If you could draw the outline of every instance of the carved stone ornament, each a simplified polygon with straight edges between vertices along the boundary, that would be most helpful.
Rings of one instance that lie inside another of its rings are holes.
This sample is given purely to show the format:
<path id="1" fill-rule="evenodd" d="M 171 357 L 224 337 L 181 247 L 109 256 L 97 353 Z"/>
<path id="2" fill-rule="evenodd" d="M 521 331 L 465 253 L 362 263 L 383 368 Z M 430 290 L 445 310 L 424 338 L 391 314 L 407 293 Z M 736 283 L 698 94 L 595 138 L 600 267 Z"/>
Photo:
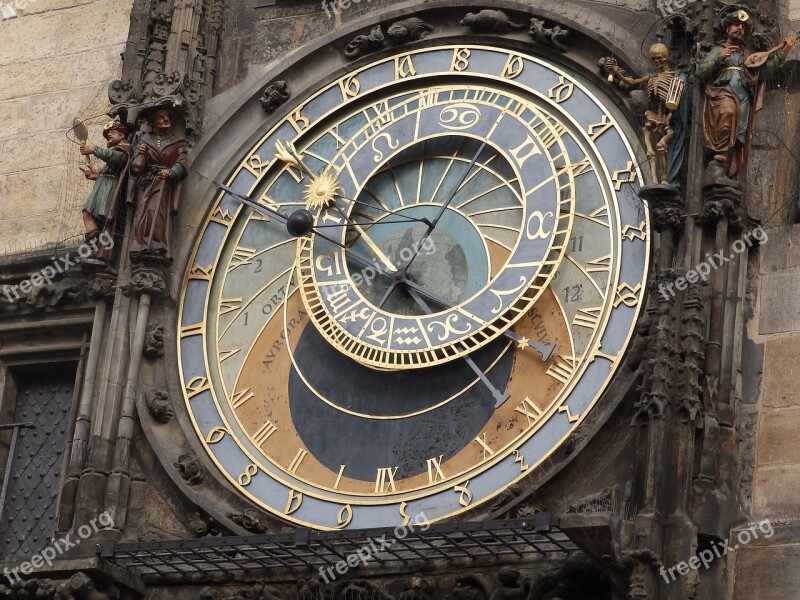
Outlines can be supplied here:
<path id="1" fill-rule="evenodd" d="M 16 579 L 15 581 L 12 575 L 10 582 L 5 584 L 0 584 L 0 597 L 12 599 L 35 598 L 39 598 L 52 599 L 56 591 L 55 584 L 49 579 L 34 579 L 24 580 Z"/>
<path id="2" fill-rule="evenodd" d="M 124 290 L 129 294 L 141 295 L 146 293 L 154 297 L 165 297 L 167 294 L 167 290 L 163 267 L 156 264 L 149 264 L 146 263 L 133 266 L 133 274 L 129 283 Z"/>
<path id="3" fill-rule="evenodd" d="M 204 478 L 203 468 L 198 458 L 194 452 L 189 452 L 179 456 L 177 462 L 172 464 L 178 470 L 180 475 L 185 481 L 191 485 L 199 484 Z"/>
<path id="4" fill-rule="evenodd" d="M 398 45 L 421 39 L 434 30 L 433 27 L 418 17 L 409 17 L 395 22 L 388 26 L 385 35 L 381 25 L 374 26 L 369 34 L 361 34 L 352 39 L 344 49 L 344 53 L 347 58 L 352 60 L 383 48 L 387 40 L 394 45 Z"/>
<path id="5" fill-rule="evenodd" d="M 121 595 L 120 590 L 111 583 L 103 588 L 83 572 L 79 572 L 75 574 L 66 582 L 59 584 L 57 592 L 54 596 L 54 600 L 118 600 Z"/>
<path id="6" fill-rule="evenodd" d="M 220 535 L 221 531 L 219 526 L 214 519 L 199 512 L 195 512 L 189 522 L 189 528 L 195 537 L 200 538 Z"/>
<path id="7" fill-rule="evenodd" d="M 385 37 L 380 25 L 376 25 L 369 34 L 362 34 L 357 36 L 347 44 L 344 50 L 344 55 L 349 59 L 355 59 L 365 54 L 381 49 L 385 41 Z"/>
<path id="8" fill-rule="evenodd" d="M 392 44 L 397 45 L 418 40 L 424 37 L 429 33 L 433 31 L 434 28 L 418 17 L 412 17 L 392 23 L 387 30 L 386 36 Z"/>
<path id="9" fill-rule="evenodd" d="M 154 390 L 146 395 L 146 405 L 150 414 L 154 420 L 160 423 L 167 423 L 174 415 L 174 413 L 168 392 L 161 390 Z"/>
<path id="10" fill-rule="evenodd" d="M 476 33 L 491 33 L 503 35 L 523 29 L 527 26 L 523 23 L 514 23 L 507 14 L 503 11 L 491 9 L 486 9 L 476 13 L 469 13 L 461 20 L 460 24 L 469 28 Z"/>
<path id="11" fill-rule="evenodd" d="M 265 88 L 261 97 L 260 102 L 264 110 L 267 114 L 271 114 L 281 105 L 291 97 L 291 93 L 288 87 L 288 83 L 282 79 L 273 83 Z"/>
<path id="12" fill-rule="evenodd" d="M 253 533 L 258 534 L 266 533 L 267 529 L 265 525 L 260 522 L 258 512 L 254 509 L 248 508 L 240 512 L 233 512 L 228 515 L 231 520 L 245 529 Z"/>
<path id="13" fill-rule="evenodd" d="M 536 18 L 532 18 L 530 22 L 529 34 L 534 41 L 540 44 L 552 47 L 562 52 L 570 50 L 563 42 L 570 34 L 570 30 L 557 25 L 550 28 L 545 27 L 545 22 Z"/>
<path id="14" fill-rule="evenodd" d="M 526 600 L 532 587 L 532 582 L 527 578 L 523 578 L 521 572 L 510 567 L 502 567 L 497 575 L 499 585 L 490 596 L 489 600 Z"/>
<path id="15" fill-rule="evenodd" d="M 152 322 L 148 324 L 148 326 L 145 337 L 143 352 L 144 356 L 153 359 L 158 358 L 164 355 L 164 329 L 163 325 Z"/>
<path id="16" fill-rule="evenodd" d="M 447 599 L 451 600 L 487 600 L 491 594 L 491 584 L 487 576 L 476 574 L 457 575 L 455 585 Z"/>

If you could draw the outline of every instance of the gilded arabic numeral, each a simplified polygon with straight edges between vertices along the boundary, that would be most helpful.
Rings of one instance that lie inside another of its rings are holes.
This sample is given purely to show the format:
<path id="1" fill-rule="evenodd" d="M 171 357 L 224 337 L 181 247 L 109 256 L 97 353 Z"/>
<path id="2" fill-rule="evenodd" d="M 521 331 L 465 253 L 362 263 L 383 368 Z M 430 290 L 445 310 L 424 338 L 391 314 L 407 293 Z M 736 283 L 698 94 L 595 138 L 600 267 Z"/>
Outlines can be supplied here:
<path id="1" fill-rule="evenodd" d="M 301 109 L 298 109 L 289 116 L 288 120 L 289 122 L 298 134 L 300 133 L 310 125 L 310 120 L 306 117 L 301 115 Z"/>
<path id="2" fill-rule="evenodd" d="M 548 96 L 558 103 L 562 103 L 571 97 L 574 89 L 574 83 L 566 81 L 564 76 L 559 76 L 559 83 L 555 85 L 548 90 Z"/>
<path id="3" fill-rule="evenodd" d="M 461 485 L 455 486 L 453 491 L 460 494 L 459 502 L 461 506 L 466 508 L 472 503 L 473 497 L 473 492 L 468 489 L 469 479 Z"/>
<path id="4" fill-rule="evenodd" d="M 521 56 L 512 53 L 508 58 L 506 63 L 501 73 L 501 76 L 508 79 L 514 79 L 522 73 L 524 68 L 524 62 Z"/>
<path id="5" fill-rule="evenodd" d="M 253 436 L 253 441 L 257 447 L 261 447 L 269 438 L 272 435 L 277 431 L 277 427 L 268 419 L 255 433 Z"/>
<path id="6" fill-rule="evenodd" d="M 236 392 L 231 396 L 230 401 L 231 406 L 235 410 L 251 399 L 256 395 L 251 390 L 251 388 L 246 388 L 246 389 Z"/>
<path id="7" fill-rule="evenodd" d="M 232 256 L 227 271 L 229 273 L 240 267 L 252 264 L 254 258 L 257 253 L 255 249 L 244 247 L 236 247 Z"/>
<path id="8" fill-rule="evenodd" d="M 203 392 L 210 389 L 209 382 L 206 377 L 196 376 L 187 383 L 186 388 L 187 398 L 191 399 Z"/>
<path id="9" fill-rule="evenodd" d="M 443 456 L 442 454 L 437 458 L 432 458 L 427 460 L 427 466 L 429 481 L 429 483 L 434 483 L 437 481 L 446 479 L 441 467 L 441 463 Z"/>
<path id="10" fill-rule="evenodd" d="M 297 470 L 300 466 L 304 458 L 308 455 L 308 451 L 304 449 L 299 449 L 297 453 L 287 469 L 291 474 L 296 474 Z"/>
<path id="11" fill-rule="evenodd" d="M 211 445 L 215 444 L 221 441 L 227 433 L 229 436 L 229 431 L 223 427 L 218 426 L 210 430 L 206 437 L 206 442 Z"/>
<path id="12" fill-rule="evenodd" d="M 511 154 L 519 164 L 521 167 L 531 156 L 542 154 L 542 152 L 536 143 L 533 137 L 527 134 L 525 141 L 515 148 L 511 150 Z"/>
<path id="13" fill-rule="evenodd" d="M 249 464 L 245 469 L 243 473 L 238 476 L 238 480 L 239 484 L 246 487 L 251 483 L 253 477 L 258 473 L 258 467 L 254 464 Z"/>
<path id="14" fill-rule="evenodd" d="M 616 290 L 616 298 L 614 304 L 614 308 L 617 308 L 621 303 L 630 308 L 635 307 L 639 301 L 638 294 L 642 287 L 641 283 L 636 284 L 636 286 L 632 287 L 627 283 L 621 283 Z"/>
<path id="15" fill-rule="evenodd" d="M 232 217 L 230 213 L 227 209 L 223 210 L 220 206 L 217 206 L 209 219 L 212 221 L 227 227 L 230 223 L 232 221 Z"/>
<path id="16" fill-rule="evenodd" d="M 628 161 L 627 166 L 623 169 L 618 170 L 613 173 L 612 178 L 615 185 L 614 187 L 617 191 L 621 190 L 623 184 L 628 183 L 634 183 L 637 178 L 637 174 L 635 166 L 632 161 Z"/>
<path id="17" fill-rule="evenodd" d="M 390 491 L 397 492 L 395 481 L 395 477 L 400 467 L 388 467 L 386 468 L 378 468 L 377 472 L 375 488 L 375 494 L 382 494 L 387 493 Z"/>
<path id="18" fill-rule="evenodd" d="M 461 72 L 465 70 L 469 67 L 469 59 L 472 51 L 466 48 L 455 48 L 450 70 L 453 71 Z"/>
<path id="19" fill-rule="evenodd" d="M 302 493 L 290 488 L 288 495 L 288 500 L 283 514 L 289 515 L 295 512 L 299 509 L 302 504 L 303 500 L 303 495 Z"/>
<path id="20" fill-rule="evenodd" d="M 514 461 L 515 463 L 519 463 L 520 467 L 520 471 L 523 472 L 527 471 L 531 467 L 525 463 L 525 457 L 517 450 L 512 451 L 516 457 Z"/>
<path id="21" fill-rule="evenodd" d="M 198 323 L 196 324 L 188 325 L 180 328 L 180 337 L 182 338 L 191 337 L 197 335 L 203 335 L 204 331 L 205 325 L 204 323 Z"/>
<path id="22" fill-rule="evenodd" d="M 219 306 L 219 311 L 220 317 L 228 313 L 236 311 L 241 308 L 243 302 L 243 298 L 232 298 L 230 299 L 221 299 Z"/>
<path id="23" fill-rule="evenodd" d="M 196 264 L 192 266 L 189 272 L 189 279 L 193 280 L 210 281 L 212 275 L 214 271 L 214 265 L 213 263 L 205 267 L 204 267 L 199 264 Z"/>
<path id="24" fill-rule="evenodd" d="M 360 93 L 361 85 L 356 76 L 351 76 L 339 82 L 344 101 L 356 96 Z"/>
<path id="25" fill-rule="evenodd" d="M 337 529 L 341 529 L 349 525 L 353 518 L 353 511 L 350 505 L 348 504 L 341 508 L 337 515 Z"/>
<path id="26" fill-rule="evenodd" d="M 570 248 L 570 252 L 574 253 L 583 251 L 583 247 L 584 235 L 578 236 L 572 236 L 569 242 Z"/>
<path id="27" fill-rule="evenodd" d="M 593 124 L 588 127 L 588 132 L 592 140 L 595 140 L 606 131 L 612 127 L 613 127 L 613 123 L 608 115 L 603 115 L 600 123 Z"/>
<path id="28" fill-rule="evenodd" d="M 253 154 L 246 159 L 242 164 L 245 168 L 258 178 L 262 175 L 265 170 L 269 167 L 269 161 L 264 162 L 262 158 L 257 154 Z"/>
<path id="29" fill-rule="evenodd" d="M 646 236 L 646 225 L 643 221 L 638 227 L 627 225 L 623 228 L 622 233 L 622 238 L 632 242 L 635 239 L 645 240 Z"/>
<path id="30" fill-rule="evenodd" d="M 411 517 L 407 514 L 406 509 L 408 505 L 407 502 L 401 502 L 399 506 L 399 513 L 402 518 L 403 516 L 403 520 L 400 526 L 407 527 L 410 521 Z"/>
<path id="31" fill-rule="evenodd" d="M 538 422 L 543 412 L 529 397 L 526 397 L 519 406 L 514 409 L 517 412 L 524 415 L 527 419 L 527 427 L 529 428 Z"/>
<path id="32" fill-rule="evenodd" d="M 553 218 L 554 214 L 549 211 L 543 214 L 541 211 L 533 211 L 528 220 L 526 226 L 526 236 L 531 240 L 544 239 L 551 235 L 551 231 L 545 231 L 544 226 L 544 222 L 546 218 Z M 535 223 L 536 231 L 532 233 L 532 227 Z"/>
<path id="33" fill-rule="evenodd" d="M 576 357 L 568 355 L 559 355 L 545 373 L 565 385 L 574 372 L 577 362 Z"/>
<path id="34" fill-rule="evenodd" d="M 568 405 L 563 405 L 559 407 L 558 412 L 562 412 L 566 413 L 569 423 L 573 423 L 579 420 L 581 414 L 572 414 Z"/>
<path id="35" fill-rule="evenodd" d="M 480 436 L 473 439 L 482 447 L 483 453 L 483 459 L 485 460 L 496 453 L 491 449 L 486 440 L 487 436 L 487 433 L 484 433 Z"/>
<path id="36" fill-rule="evenodd" d="M 591 329 L 595 329 L 599 323 L 602 311 L 602 307 L 594 307 L 596 308 L 578 309 L 573 321 L 573 327 L 579 326 Z"/>
<path id="37" fill-rule="evenodd" d="M 395 68 L 394 72 L 395 74 L 394 79 L 396 80 L 403 79 L 409 76 L 414 76 L 417 72 L 409 55 L 404 56 L 399 56 L 394 58 Z"/>

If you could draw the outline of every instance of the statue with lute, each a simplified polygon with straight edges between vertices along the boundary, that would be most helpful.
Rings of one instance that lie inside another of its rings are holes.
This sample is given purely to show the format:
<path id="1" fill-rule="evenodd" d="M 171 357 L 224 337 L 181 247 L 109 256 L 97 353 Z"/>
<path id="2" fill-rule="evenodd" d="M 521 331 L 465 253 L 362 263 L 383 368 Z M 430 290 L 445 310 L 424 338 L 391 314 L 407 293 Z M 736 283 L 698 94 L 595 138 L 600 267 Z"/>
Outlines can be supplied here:
<path id="1" fill-rule="evenodd" d="M 771 49 L 764 52 L 750 53 L 746 47 L 747 36 L 751 31 L 751 17 L 745 10 L 732 10 L 722 17 L 721 24 L 726 36 L 723 43 L 713 48 L 697 67 L 697 75 L 706 85 L 706 96 L 703 117 L 704 146 L 707 158 L 721 167 L 725 177 L 735 179 L 746 160 L 754 126 L 756 112 L 761 108 L 765 79 L 777 75 L 787 56 L 797 41 L 797 36 L 788 39 Z"/>

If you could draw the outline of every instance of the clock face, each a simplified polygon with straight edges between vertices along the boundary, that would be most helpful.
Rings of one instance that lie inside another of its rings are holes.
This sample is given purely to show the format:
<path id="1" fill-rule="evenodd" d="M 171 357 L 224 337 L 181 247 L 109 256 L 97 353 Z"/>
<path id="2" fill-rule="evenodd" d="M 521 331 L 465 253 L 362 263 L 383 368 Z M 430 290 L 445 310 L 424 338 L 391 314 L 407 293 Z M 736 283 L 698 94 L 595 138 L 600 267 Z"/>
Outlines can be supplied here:
<path id="1" fill-rule="evenodd" d="M 187 408 L 201 443 L 222 474 L 250 501 L 291 522 L 322 529 L 401 525 L 416 516 L 433 522 L 470 509 L 493 497 L 546 459 L 583 420 L 609 384 L 629 342 L 640 308 L 648 263 L 649 228 L 646 207 L 636 194 L 639 178 L 634 155 L 608 109 L 576 78 L 539 59 L 488 46 L 438 46 L 379 60 L 315 91 L 244 154 L 239 166 L 228 178 L 229 187 L 269 209 L 260 213 L 227 192 L 219 195 L 200 231 L 181 295 L 178 347 L 181 380 Z M 312 231 L 294 238 L 274 212 L 285 216 L 311 214 Z"/>

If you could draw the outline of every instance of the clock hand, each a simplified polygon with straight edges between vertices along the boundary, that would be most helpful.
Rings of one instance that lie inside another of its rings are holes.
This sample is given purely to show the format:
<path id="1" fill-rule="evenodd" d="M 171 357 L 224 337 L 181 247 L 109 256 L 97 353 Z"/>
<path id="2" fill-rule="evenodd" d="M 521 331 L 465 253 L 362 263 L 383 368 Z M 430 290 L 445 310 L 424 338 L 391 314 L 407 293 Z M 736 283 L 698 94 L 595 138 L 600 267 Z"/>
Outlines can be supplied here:
<path id="1" fill-rule="evenodd" d="M 521 346 L 527 346 L 539 352 L 542 357 L 542 362 L 546 362 L 551 356 L 555 348 L 555 343 L 544 344 L 532 341 L 510 330 L 506 330 L 503 334 L 506 337 L 515 341 Z M 453 305 L 443 298 L 412 281 L 406 278 L 400 281 L 405 284 L 409 290 L 409 294 L 413 289 L 418 293 L 427 297 L 444 308 L 453 308 Z M 489 324 L 483 321 L 484 325 Z"/>
<path id="2" fill-rule="evenodd" d="M 499 408 L 511 395 L 507 393 L 503 394 L 494 386 L 483 371 L 474 361 L 470 356 L 466 355 L 462 357 L 464 360 L 475 373 L 486 387 L 488 388 L 495 400 L 495 408 Z M 434 313 L 421 297 L 417 290 L 412 287 L 406 289 L 418 305 L 428 314 Z"/>
<path id="3" fill-rule="evenodd" d="M 402 269 L 403 275 L 407 273 L 408 268 L 417 256 L 421 247 L 435 228 L 448 206 L 456 196 L 467 177 L 467 176 L 474 166 L 483 150 L 486 146 L 487 142 L 483 141 L 477 151 L 454 190 L 446 202 L 442 204 L 439 211 L 433 220 L 428 226 L 428 228 L 419 243 L 413 255 Z"/>
<path id="4" fill-rule="evenodd" d="M 345 256 L 352 259 L 366 268 L 370 268 L 375 270 L 382 275 L 394 280 L 395 274 L 387 271 L 374 261 L 371 261 L 357 252 L 345 246 L 334 239 L 311 227 L 310 231 L 329 242 L 345 250 Z M 282 224 L 287 224 L 289 219 L 279 212 L 258 203 L 247 197 L 240 194 L 226 185 L 215 182 L 218 187 L 228 193 L 238 201 L 262 213 L 270 216 Z"/>
<path id="5" fill-rule="evenodd" d="M 354 227 L 364 241 L 375 254 L 378 258 L 388 269 L 392 273 L 397 272 L 397 269 L 381 249 L 367 234 L 361 225 L 350 219 L 346 215 L 336 204 L 333 205 L 336 210 L 345 220 L 347 222 Z"/>

